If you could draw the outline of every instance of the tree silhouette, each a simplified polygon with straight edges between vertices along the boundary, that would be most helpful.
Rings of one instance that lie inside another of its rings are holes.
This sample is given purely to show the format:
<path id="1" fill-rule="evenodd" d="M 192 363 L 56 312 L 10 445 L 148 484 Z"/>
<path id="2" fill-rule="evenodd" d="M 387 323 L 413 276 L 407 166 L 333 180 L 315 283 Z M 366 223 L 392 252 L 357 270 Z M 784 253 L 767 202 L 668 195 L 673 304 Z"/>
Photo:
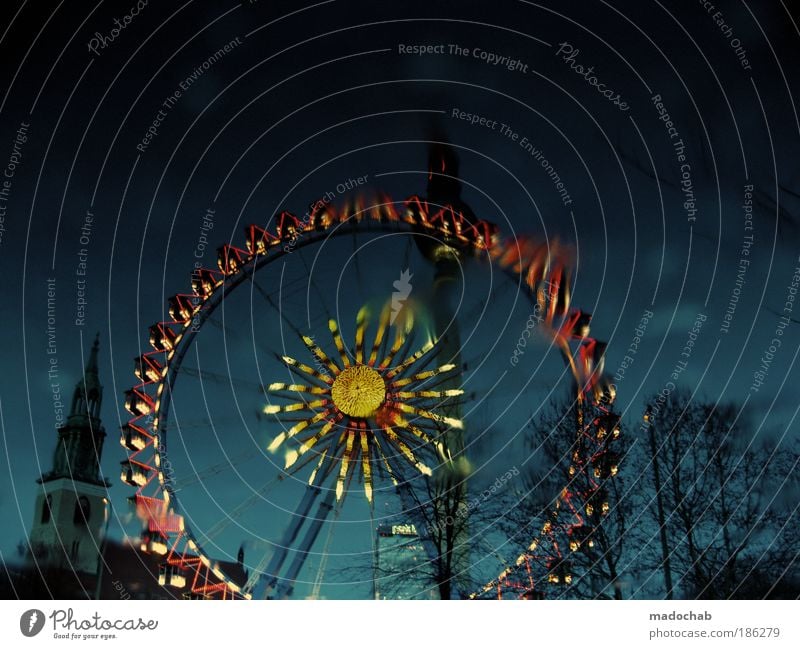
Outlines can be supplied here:
<path id="1" fill-rule="evenodd" d="M 502 525 L 511 538 L 516 538 L 526 547 L 531 540 L 527 537 L 550 521 L 553 536 L 571 566 L 572 582 L 557 596 L 582 599 L 597 598 L 622 599 L 630 576 L 623 574 L 627 545 L 634 536 L 628 524 L 634 504 L 624 474 L 630 442 L 617 424 L 608 425 L 608 421 L 619 421 L 610 405 L 584 403 L 565 397 L 554 401 L 527 429 L 526 445 L 533 458 L 524 477 L 524 492 L 516 494 L 517 501 L 511 505 Z M 614 475 L 596 474 L 594 468 L 601 459 L 600 452 L 613 446 L 613 453 L 622 459 L 619 472 Z M 555 515 L 554 508 L 557 499 L 567 493 L 576 511 L 562 509 Z"/>
<path id="2" fill-rule="evenodd" d="M 688 598 L 724 599 L 732 598 L 796 597 L 800 591 L 797 552 L 800 535 L 796 512 L 786 505 L 797 500 L 797 486 L 789 481 L 798 464 L 798 450 L 758 441 L 741 409 L 732 404 L 707 403 L 693 398 L 688 392 L 678 390 L 666 398 L 655 396 L 651 399 L 643 427 L 651 441 L 641 459 L 647 466 L 643 488 L 659 496 L 650 500 L 650 517 L 667 543 L 659 555 L 661 570 L 669 560 L 666 596 L 672 581 L 677 595 Z M 660 500 L 664 512 L 657 511 Z"/>

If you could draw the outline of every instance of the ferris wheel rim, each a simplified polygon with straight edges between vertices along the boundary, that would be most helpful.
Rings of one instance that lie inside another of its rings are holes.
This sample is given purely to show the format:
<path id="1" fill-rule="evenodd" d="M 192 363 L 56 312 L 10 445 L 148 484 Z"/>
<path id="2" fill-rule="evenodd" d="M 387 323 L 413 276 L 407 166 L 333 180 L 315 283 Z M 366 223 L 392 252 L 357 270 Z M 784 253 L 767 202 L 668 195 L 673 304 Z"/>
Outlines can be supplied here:
<path id="1" fill-rule="evenodd" d="M 294 250 L 317 244 L 330 238 L 357 232 L 396 232 L 413 235 L 426 232 L 419 225 L 400 220 L 373 220 L 367 217 L 350 219 L 336 223 L 334 228 L 310 229 L 303 227 L 294 233 L 289 251 L 283 244 L 283 240 L 263 254 L 251 251 L 247 260 L 230 273 L 208 269 L 203 270 L 220 277 L 213 289 L 205 296 L 198 296 L 199 304 L 178 332 L 174 346 L 167 352 L 161 379 L 154 383 L 156 391 L 152 429 L 153 433 L 153 456 L 159 483 L 158 491 L 163 492 L 166 502 L 181 519 L 182 506 L 173 485 L 174 475 L 165 476 L 160 467 L 161 455 L 166 452 L 170 423 L 170 408 L 172 404 L 172 393 L 185 357 L 202 327 L 230 293 L 264 267 L 285 257 Z M 487 254 L 491 265 L 498 265 L 519 282 L 520 286 L 530 289 L 528 293 L 536 301 L 536 292 L 523 275 L 509 266 L 498 262 L 498 258 L 492 256 L 491 245 L 486 245 L 481 252 Z M 194 531 L 183 520 L 180 535 L 186 538 L 190 547 L 202 558 L 211 561 L 204 552 Z M 160 322 L 153 326 L 171 326 L 181 323 L 173 319 Z M 245 251 L 226 244 L 219 250 Z M 232 586 L 236 585 L 233 580 L 225 579 Z M 142 417 L 134 416 L 130 424 Z M 481 246 L 473 245 L 474 250 L 481 250 Z M 435 234 L 442 236 L 442 232 L 435 229 Z M 160 353 L 164 350 L 157 350 L 149 354 Z"/>

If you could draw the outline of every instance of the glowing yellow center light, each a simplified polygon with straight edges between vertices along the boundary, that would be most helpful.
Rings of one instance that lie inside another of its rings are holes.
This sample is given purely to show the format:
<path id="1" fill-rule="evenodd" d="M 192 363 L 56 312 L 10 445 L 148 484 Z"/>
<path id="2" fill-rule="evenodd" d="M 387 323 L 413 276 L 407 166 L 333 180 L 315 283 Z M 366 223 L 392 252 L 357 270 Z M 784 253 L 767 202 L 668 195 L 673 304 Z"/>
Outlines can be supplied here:
<path id="1" fill-rule="evenodd" d="M 360 418 L 372 417 L 383 403 L 386 397 L 386 383 L 379 372 L 365 365 L 355 365 L 344 369 L 337 375 L 331 389 L 331 394 L 334 405 L 343 413 L 351 417 Z"/>
<path id="2" fill-rule="evenodd" d="M 366 307 L 359 310 L 356 320 L 355 346 L 352 353 L 345 346 L 336 321 L 330 318 L 328 325 L 339 356 L 330 356 L 309 336 L 302 336 L 303 342 L 318 365 L 318 370 L 288 356 L 281 357 L 287 367 L 306 379 L 303 383 L 269 383 L 268 392 L 291 400 L 284 405 L 270 403 L 263 409 L 266 414 L 283 415 L 295 423 L 280 432 L 267 447 L 272 454 L 291 439 L 300 444 L 284 446 L 287 471 L 305 465 L 299 459 L 316 445 L 334 436 L 333 461 L 339 465 L 336 487 L 337 500 L 341 500 L 354 473 L 360 471 L 367 500 L 372 502 L 374 462 L 381 463 L 397 485 L 388 457 L 402 457 L 423 475 L 432 476 L 432 470 L 415 454 L 422 450 L 435 451 L 442 460 L 452 462 L 442 443 L 430 429 L 439 430 L 439 424 L 460 429 L 464 426 L 460 419 L 444 416 L 435 411 L 445 400 L 463 395 L 462 389 L 427 390 L 429 380 L 456 369 L 455 363 L 421 371 L 436 346 L 432 339 L 415 352 L 405 356 L 413 323 L 413 311 L 409 309 L 401 324 L 391 322 L 392 306 L 388 300 L 381 311 L 372 345 L 365 340 L 370 315 Z M 308 484 L 314 484 L 320 467 L 329 451 L 325 449 L 317 466 L 311 473 Z M 395 333 L 394 342 L 389 341 L 392 326 Z M 307 400 L 297 394 L 319 396 Z M 380 361 L 381 350 L 387 353 Z"/>

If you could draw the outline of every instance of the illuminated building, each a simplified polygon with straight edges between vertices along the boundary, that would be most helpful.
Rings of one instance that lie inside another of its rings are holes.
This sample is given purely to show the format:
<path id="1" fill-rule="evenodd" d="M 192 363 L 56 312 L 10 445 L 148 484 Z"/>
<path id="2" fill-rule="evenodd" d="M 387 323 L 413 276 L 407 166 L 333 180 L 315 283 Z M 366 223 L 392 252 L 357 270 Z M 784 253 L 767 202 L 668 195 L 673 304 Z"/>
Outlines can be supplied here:
<path id="1" fill-rule="evenodd" d="M 438 590 L 433 577 L 434 572 L 415 526 L 410 524 L 381 524 L 377 530 L 375 549 L 374 569 L 373 573 L 374 599 L 439 599 Z"/>

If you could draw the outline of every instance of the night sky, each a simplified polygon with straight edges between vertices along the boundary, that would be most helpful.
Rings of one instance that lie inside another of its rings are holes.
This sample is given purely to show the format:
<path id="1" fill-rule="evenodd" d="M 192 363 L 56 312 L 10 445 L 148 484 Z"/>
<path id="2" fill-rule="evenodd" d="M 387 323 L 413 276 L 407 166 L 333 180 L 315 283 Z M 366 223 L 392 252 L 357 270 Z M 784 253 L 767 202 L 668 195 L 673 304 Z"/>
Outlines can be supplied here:
<path id="1" fill-rule="evenodd" d="M 98 331 L 106 445 L 101 462 L 114 508 L 111 535 L 139 532 L 123 501 L 133 490 L 119 481 L 118 427 L 127 420 L 122 393 L 134 384 L 132 359 L 147 350 L 147 327 L 166 316 L 167 297 L 188 289 L 193 263 L 216 266 L 216 247 L 230 241 L 243 248 L 246 224 L 266 224 L 281 209 L 303 216 L 310 202 L 331 193 L 337 203 L 362 190 L 383 190 L 396 200 L 426 192 L 428 140 L 441 133 L 458 152 L 463 201 L 508 235 L 560 241 L 575 248 L 573 304 L 593 314 L 592 336 L 607 342 L 606 370 L 617 377 L 618 405 L 635 440 L 646 397 L 665 388 L 681 361 L 677 384 L 707 402 L 735 402 L 757 438 L 787 446 L 798 438 L 800 318 L 800 181 L 797 53 L 800 48 L 797 3 L 781 0 L 658 1 L 432 2 L 139 2 L 3 2 L 0 31 L 0 237 L 2 360 L 1 376 L 0 553 L 12 563 L 32 521 L 37 477 L 50 468 L 58 421 L 52 395 L 58 388 L 66 408 L 95 335 Z M 268 352 L 302 356 L 304 349 L 281 314 L 331 347 L 324 321 L 333 312 L 348 341 L 361 303 L 380 308 L 403 270 L 412 271 L 412 298 L 424 303 L 434 274 L 408 235 L 380 239 L 365 235 L 310 247 L 264 269 L 262 288 L 282 298 L 282 314 L 244 286 L 205 327 L 184 364 L 209 378 L 181 377 L 175 395 L 176 431 L 170 450 L 176 481 L 187 480 L 180 502 L 193 528 L 208 529 L 280 472 L 282 459 L 264 451 L 278 429 L 261 411 L 266 402 L 258 386 L 287 371 Z M 530 311 L 514 284 L 478 264 L 465 268 L 457 310 L 468 391 L 494 391 L 477 407 L 467 407 L 476 484 L 489 483 L 519 460 L 524 424 L 569 381 L 557 352 L 543 343 L 529 348 L 520 367 L 507 362 Z M 255 557 L 278 534 L 302 487 L 290 483 L 232 524 L 208 550 L 215 556 L 233 558 L 242 540 Z M 370 565 L 371 528 L 397 511 L 384 484 L 372 516 L 360 500 L 343 509 L 332 552 L 345 553 L 340 565 Z M 192 482 L 192 472 L 221 464 L 220 472 Z M 358 584 L 333 594 L 363 596 L 368 585 Z M 547 162 L 564 186 L 560 193 Z M 513 548 L 497 550 L 511 561 Z"/>

